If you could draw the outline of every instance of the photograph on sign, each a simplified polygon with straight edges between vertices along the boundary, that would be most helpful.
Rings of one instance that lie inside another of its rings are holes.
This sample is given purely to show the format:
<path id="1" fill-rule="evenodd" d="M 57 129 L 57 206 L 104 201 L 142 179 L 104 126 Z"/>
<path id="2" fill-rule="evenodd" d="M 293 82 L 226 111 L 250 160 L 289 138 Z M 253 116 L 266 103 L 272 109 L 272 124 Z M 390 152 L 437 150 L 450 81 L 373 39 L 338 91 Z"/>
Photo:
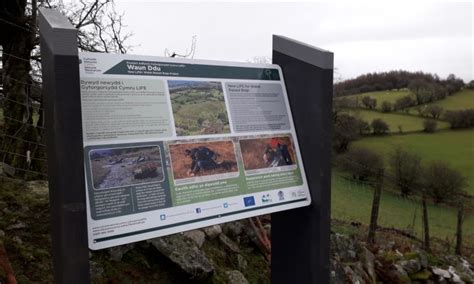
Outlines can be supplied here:
<path id="1" fill-rule="evenodd" d="M 184 136 L 206 134 L 215 134 L 230 133 L 229 124 L 221 82 L 203 81 L 195 81 L 167 80 L 168 84 L 176 130 L 177 136 Z"/>
<path id="2" fill-rule="evenodd" d="M 309 205 L 311 200 L 282 74 L 278 65 L 237 63 L 110 54 L 80 53 L 80 76 L 89 243 L 90 249 L 100 249 L 250 217 Z"/>
<path id="3" fill-rule="evenodd" d="M 102 149 L 94 150 L 89 152 L 89 158 L 91 166 L 91 171 L 94 189 L 105 189 L 130 185 L 154 182 L 159 181 L 163 181 L 164 175 L 160 150 L 158 146 L 153 146 L 149 147 L 116 148 L 108 149 Z"/>
<path id="4" fill-rule="evenodd" d="M 296 169 L 296 154 L 290 136 L 281 136 L 277 137 L 268 137 L 245 139 L 240 140 L 239 142 L 246 174 L 269 172 L 277 170 L 292 170 Z"/>
<path id="5" fill-rule="evenodd" d="M 219 141 L 175 144 L 169 145 L 170 151 L 172 172 L 175 184 L 179 184 L 181 180 L 188 180 L 193 181 L 206 180 L 201 177 L 209 176 L 208 180 L 214 180 L 213 176 L 235 177 L 239 174 L 235 149 L 233 141 L 228 140 Z"/>

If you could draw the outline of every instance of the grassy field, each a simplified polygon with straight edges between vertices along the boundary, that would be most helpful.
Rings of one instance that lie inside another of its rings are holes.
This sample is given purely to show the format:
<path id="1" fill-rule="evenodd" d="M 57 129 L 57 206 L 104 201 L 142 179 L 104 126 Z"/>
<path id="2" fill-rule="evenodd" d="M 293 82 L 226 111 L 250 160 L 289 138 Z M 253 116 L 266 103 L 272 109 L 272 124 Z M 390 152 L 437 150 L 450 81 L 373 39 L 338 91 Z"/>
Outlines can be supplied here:
<path id="1" fill-rule="evenodd" d="M 409 150 L 419 154 L 424 162 L 428 161 L 439 160 L 445 161 L 458 170 L 467 178 L 468 186 L 466 189 L 470 194 L 474 194 L 474 129 L 469 130 L 445 131 L 432 134 L 418 133 L 415 134 L 365 138 L 355 142 L 354 145 L 364 146 L 374 150 L 382 154 L 387 164 L 389 153 L 399 145 Z"/>
<path id="2" fill-rule="evenodd" d="M 331 214 L 333 218 L 349 221 L 356 221 L 369 225 L 373 192 L 371 187 L 363 185 L 344 179 L 337 172 L 333 174 L 332 183 L 332 193 Z M 418 238 L 422 237 L 421 204 L 411 200 L 403 199 L 398 195 L 393 193 L 383 191 L 381 200 L 378 223 L 384 227 L 392 227 L 403 230 L 412 228 Z M 451 209 L 439 206 L 429 205 L 428 213 L 429 217 L 431 236 L 446 240 L 448 237 L 454 244 L 456 227 L 456 212 Z M 470 247 L 474 247 L 474 217 L 472 214 L 465 219 L 463 228 L 465 245 Z"/>
<path id="3" fill-rule="evenodd" d="M 418 117 L 411 115 L 407 115 L 400 113 L 383 113 L 376 111 L 365 110 L 359 109 L 351 109 L 348 113 L 358 116 L 362 119 L 370 123 L 373 119 L 380 118 L 386 122 L 389 126 L 391 133 L 400 133 L 400 125 L 403 132 L 408 132 L 419 131 L 423 130 L 423 124 L 424 118 Z M 438 129 L 444 129 L 449 128 L 449 124 L 442 121 L 438 121 Z"/>
<path id="4" fill-rule="evenodd" d="M 405 90 L 401 90 L 395 91 L 396 90 L 388 91 L 380 91 L 364 93 L 359 94 L 355 95 L 347 96 L 344 98 L 358 98 L 360 103 L 361 105 L 361 101 L 364 96 L 368 96 L 377 100 L 377 104 L 375 108 L 380 109 L 383 101 L 387 101 L 393 104 L 396 100 L 409 94 L 409 90 L 403 89 Z"/>
<path id="5" fill-rule="evenodd" d="M 465 89 L 450 96 L 442 100 L 437 101 L 428 105 L 436 105 L 441 107 L 445 110 L 459 110 L 463 109 L 474 108 L 474 90 L 470 89 Z M 409 113 L 416 113 L 415 109 L 411 108 Z"/>

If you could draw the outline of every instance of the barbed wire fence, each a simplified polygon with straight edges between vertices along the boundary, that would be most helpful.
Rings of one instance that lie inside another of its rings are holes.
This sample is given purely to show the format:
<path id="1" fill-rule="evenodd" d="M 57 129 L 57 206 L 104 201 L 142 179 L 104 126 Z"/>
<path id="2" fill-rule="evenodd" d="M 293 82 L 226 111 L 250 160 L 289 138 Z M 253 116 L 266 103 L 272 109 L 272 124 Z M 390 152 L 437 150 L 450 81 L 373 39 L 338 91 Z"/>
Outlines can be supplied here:
<path id="1" fill-rule="evenodd" d="M 419 236 L 415 228 L 418 222 L 422 222 L 422 205 L 422 198 L 421 193 L 423 189 L 421 185 L 412 186 L 414 185 L 401 184 L 394 174 L 384 170 L 383 183 L 383 190 L 382 199 L 389 193 L 391 198 L 395 197 L 400 202 L 409 203 L 412 210 L 414 210 L 410 223 L 404 228 L 397 228 L 391 227 L 387 228 L 380 224 L 378 229 L 391 229 L 396 231 L 401 234 L 422 242 L 425 236 L 424 226 L 421 226 L 421 235 Z M 459 206 L 462 206 L 463 216 L 462 222 L 465 223 L 466 219 L 474 216 L 473 196 L 465 192 L 461 192 L 456 195 L 451 197 L 439 204 L 435 202 L 434 198 L 430 197 L 425 197 L 428 202 L 431 206 L 443 207 L 449 210 L 454 210 L 454 214 L 453 225 L 443 224 L 437 224 L 437 227 L 442 227 L 446 230 L 452 230 L 451 239 L 447 236 L 445 240 L 431 234 L 430 239 L 435 239 L 442 242 L 448 247 L 452 247 L 457 233 L 455 229 L 459 211 Z M 343 181 L 347 183 L 343 188 L 352 192 L 359 191 L 357 194 L 363 194 L 370 190 L 370 196 L 373 197 L 375 187 L 378 185 L 376 180 L 359 180 L 347 174 L 336 171 L 332 174 L 340 179 L 336 179 L 337 182 Z M 379 168 L 360 163 L 341 155 L 340 159 L 355 166 L 370 170 L 374 174 Z M 410 189 L 412 193 L 411 195 L 402 195 L 398 187 L 400 184 Z M 472 251 L 474 248 L 471 244 L 464 242 L 462 246 Z M 400 207 L 398 210 L 407 210 Z M 365 220 L 357 220 L 364 222 L 368 222 Z M 370 215 L 367 215 L 369 221 Z M 458 202 L 463 199 L 462 203 Z M 382 209 L 384 205 L 380 205 Z"/>
<path id="2" fill-rule="evenodd" d="M 45 129 L 43 121 L 44 114 L 44 110 L 41 105 L 41 97 L 42 83 L 41 72 L 38 66 L 31 68 L 27 78 L 15 78 L 13 74 L 4 74 L 5 70 L 3 64 L 5 56 L 11 58 L 31 64 L 35 59 L 24 58 L 7 52 L 1 46 L 0 51 L 0 97 L 0 173 L 7 176 L 28 180 L 35 179 L 47 179 L 47 169 L 46 146 L 44 141 Z M 22 85 L 21 89 L 24 94 L 19 96 L 4 89 L 5 85 Z M 10 25 L 17 25 L 4 19 L 0 19 Z M 10 110 L 13 109 L 20 110 L 20 114 Z M 26 29 L 28 33 L 34 34 L 36 32 Z M 33 55 L 39 53 L 35 49 Z"/>

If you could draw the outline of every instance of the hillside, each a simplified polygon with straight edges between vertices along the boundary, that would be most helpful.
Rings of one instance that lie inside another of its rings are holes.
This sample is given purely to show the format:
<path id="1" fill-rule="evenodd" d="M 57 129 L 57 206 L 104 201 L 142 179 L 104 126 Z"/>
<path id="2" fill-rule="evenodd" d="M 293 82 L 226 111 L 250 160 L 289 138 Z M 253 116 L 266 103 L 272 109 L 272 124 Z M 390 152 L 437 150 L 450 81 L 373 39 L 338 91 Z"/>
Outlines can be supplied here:
<path id="1" fill-rule="evenodd" d="M 409 95 L 415 100 L 415 96 L 406 89 L 369 92 L 334 98 L 339 113 L 345 113 L 370 124 L 375 119 L 380 118 L 389 125 L 389 132 L 385 135 L 374 135 L 371 129 L 358 137 L 356 141 L 349 145 L 349 149 L 359 147 L 363 147 L 380 155 L 383 160 L 385 171 L 385 176 L 378 220 L 378 225 L 408 234 L 421 242 L 423 237 L 422 210 L 419 196 L 401 197 L 400 190 L 394 183 L 394 173 L 390 165 L 390 155 L 398 147 L 420 156 L 422 167 L 433 161 L 443 161 L 466 178 L 466 186 L 462 189 L 474 197 L 474 128 L 453 130 L 443 115 L 448 110 L 462 110 L 474 107 L 474 89 L 464 89 L 444 98 L 430 103 L 383 113 L 380 105 L 385 101 L 393 104 L 397 99 Z M 365 226 L 369 224 L 374 191 L 374 181 L 358 182 L 350 172 L 343 172 L 338 165 L 336 156 L 336 165 L 333 169 L 332 186 L 332 218 Z M 457 208 L 454 204 L 436 204 L 428 201 L 428 215 L 431 240 L 453 252 L 456 238 Z M 463 239 L 464 251 L 474 251 L 474 198 L 468 198 L 464 206 Z M 437 121 L 436 133 L 424 133 L 424 123 L 429 114 L 426 110 L 431 105 L 440 106 L 443 110 L 440 117 L 428 119 Z M 365 95 L 377 101 L 375 109 L 370 110 L 362 104 L 362 99 Z"/>
<path id="2" fill-rule="evenodd" d="M 381 154 L 385 159 L 387 165 L 390 152 L 394 150 L 397 146 L 401 146 L 421 156 L 423 162 L 438 160 L 442 160 L 447 162 L 456 169 L 460 171 L 468 180 L 468 184 L 467 191 L 474 195 L 474 129 L 468 129 L 470 130 L 444 131 L 432 134 L 419 133 L 407 135 L 403 135 L 379 137 L 368 137 L 355 142 L 353 146 L 363 146 L 372 149 Z"/>
<path id="3" fill-rule="evenodd" d="M 352 222 L 359 222 L 365 224 L 370 223 L 371 206 L 373 195 L 373 187 L 366 184 L 353 181 L 346 175 L 340 172 L 334 172 L 332 179 L 332 197 L 331 208 L 332 218 Z M 409 232 L 421 240 L 422 236 L 422 219 L 421 202 L 414 198 L 402 198 L 398 193 L 383 191 L 378 222 L 380 226 L 391 228 L 395 228 Z M 429 218 L 431 234 L 440 240 L 449 240 L 454 241 L 456 229 L 456 211 L 451 208 L 433 205 L 429 205 Z M 464 228 L 465 228 L 464 235 L 466 241 L 465 245 L 474 250 L 474 217 L 470 217 L 465 219 Z"/>
<path id="4" fill-rule="evenodd" d="M 376 99 L 377 101 L 376 109 L 380 110 L 382 102 L 386 101 L 391 103 L 393 104 L 398 99 L 405 96 L 410 94 L 410 93 L 407 89 L 403 89 L 401 90 L 394 90 L 380 91 L 370 92 L 352 95 L 341 97 L 336 98 L 335 100 L 341 100 L 345 99 L 354 100 L 358 100 L 360 104 L 362 99 L 362 98 L 366 96 Z M 414 98 L 414 95 L 410 95 L 413 96 Z"/>
<path id="5" fill-rule="evenodd" d="M 352 115 L 358 117 L 363 120 L 369 123 L 375 119 L 379 118 L 386 122 L 389 126 L 390 133 L 394 134 L 398 134 L 410 132 L 422 131 L 425 118 L 413 115 L 407 115 L 403 113 L 398 113 L 394 112 L 390 113 L 383 113 L 379 111 L 368 110 L 364 109 L 348 109 L 347 112 Z M 445 129 L 449 128 L 449 123 L 442 121 L 438 121 L 437 129 Z"/>
<path id="6" fill-rule="evenodd" d="M 425 106 L 432 105 L 436 105 L 441 107 L 445 110 L 458 110 L 470 108 L 474 108 L 474 89 L 464 89 L 450 96 L 449 96 L 442 100 L 437 101 L 424 105 Z M 410 113 L 415 113 L 414 108 L 410 108 Z"/>

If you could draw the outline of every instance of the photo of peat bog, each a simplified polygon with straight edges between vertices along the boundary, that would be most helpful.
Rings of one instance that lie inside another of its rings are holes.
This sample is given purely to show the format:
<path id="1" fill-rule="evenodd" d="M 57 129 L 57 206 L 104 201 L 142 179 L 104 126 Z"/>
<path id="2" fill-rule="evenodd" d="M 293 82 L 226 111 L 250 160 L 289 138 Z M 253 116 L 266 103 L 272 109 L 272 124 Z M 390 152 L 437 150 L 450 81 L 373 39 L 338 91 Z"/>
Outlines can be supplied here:
<path id="1" fill-rule="evenodd" d="M 201 81 L 169 80 L 168 84 L 172 105 L 177 135 L 182 136 L 209 134 L 221 134 L 230 132 L 228 116 L 226 109 L 222 86 L 221 82 Z"/>
<path id="2" fill-rule="evenodd" d="M 198 176 L 207 176 L 226 173 L 233 173 L 238 172 L 238 168 L 236 158 L 234 145 L 232 141 L 228 140 L 229 141 L 220 141 L 197 143 L 190 143 L 169 145 L 173 175 L 174 175 L 174 179 L 180 179 Z"/>
<path id="3" fill-rule="evenodd" d="M 132 185 L 162 181 L 164 176 L 163 172 L 161 154 L 158 146 L 149 146 L 145 147 L 118 148 L 108 149 L 99 149 L 90 151 L 89 154 L 94 188 L 98 190 Z"/>
<path id="4" fill-rule="evenodd" d="M 245 170 L 249 170 L 278 167 L 287 166 L 296 164 L 296 157 L 294 148 L 291 140 L 289 136 L 283 136 L 281 137 L 271 137 L 252 139 L 244 139 L 239 141 L 241 151 Z"/>

